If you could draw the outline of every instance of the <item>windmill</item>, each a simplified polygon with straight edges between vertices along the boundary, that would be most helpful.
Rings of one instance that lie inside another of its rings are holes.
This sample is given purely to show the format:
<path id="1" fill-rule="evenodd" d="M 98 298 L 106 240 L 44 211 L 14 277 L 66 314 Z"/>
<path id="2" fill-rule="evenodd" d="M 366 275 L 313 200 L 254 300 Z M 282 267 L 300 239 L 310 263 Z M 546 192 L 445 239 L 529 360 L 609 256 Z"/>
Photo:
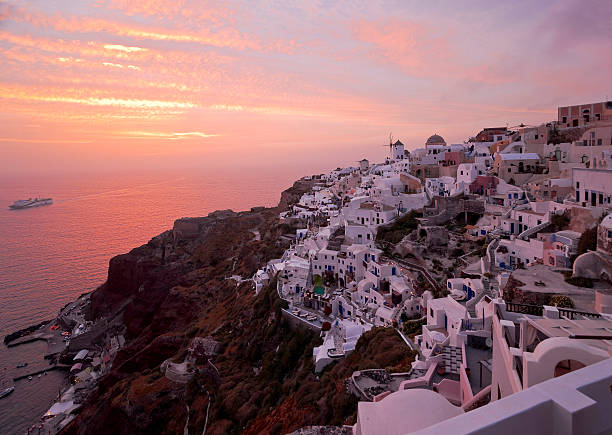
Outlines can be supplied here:
<path id="1" fill-rule="evenodd" d="M 389 151 L 390 153 L 389 155 L 392 159 L 393 155 L 393 137 L 391 131 L 389 134 L 389 144 L 387 145 L 381 145 L 384 147 L 389 147 Z"/>

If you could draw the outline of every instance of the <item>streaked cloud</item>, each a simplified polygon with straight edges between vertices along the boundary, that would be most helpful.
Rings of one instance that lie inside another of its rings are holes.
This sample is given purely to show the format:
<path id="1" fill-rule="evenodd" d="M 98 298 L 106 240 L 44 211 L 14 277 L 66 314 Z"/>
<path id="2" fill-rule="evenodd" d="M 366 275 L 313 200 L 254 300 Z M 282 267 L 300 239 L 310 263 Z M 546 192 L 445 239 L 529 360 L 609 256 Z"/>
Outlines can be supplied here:
<path id="1" fill-rule="evenodd" d="M 147 49 L 139 47 L 126 46 L 114 44 L 106 44 L 105 43 L 104 48 L 108 50 L 114 50 L 128 53 L 144 51 L 147 51 Z"/>
<path id="2" fill-rule="evenodd" d="M 126 136 L 132 138 L 145 139 L 149 139 L 153 138 L 160 139 L 179 140 L 184 139 L 205 138 L 209 138 L 218 137 L 218 134 L 209 134 L 197 131 L 189 132 L 172 132 L 168 133 L 164 132 L 146 131 L 137 131 L 133 132 L 127 132 L 123 134 Z"/>
<path id="3" fill-rule="evenodd" d="M 85 144 L 93 142 L 89 140 L 76 140 L 67 138 L 63 139 L 43 139 L 45 138 L 37 139 L 11 138 L 4 137 L 0 137 L 0 142 L 9 143 L 21 143 L 44 144 Z"/>
<path id="4" fill-rule="evenodd" d="M 259 155 L 259 150 L 274 150 L 268 157 L 285 155 L 284 147 L 337 151 L 342 157 L 357 153 L 355 145 L 382 141 L 390 130 L 410 147 L 419 146 L 435 130 L 449 141 L 460 141 L 486 125 L 535 124 L 554 118 L 556 106 L 603 99 L 609 85 L 609 72 L 612 68 L 612 33 L 604 32 L 611 9 L 609 2 L 558 1 L 455 4 L 451 1 L 431 2 L 381 0 L 322 2 L 261 2 L 256 5 L 240 0 L 84 0 L 77 5 L 60 2 L 29 2 L 6 0 L 0 4 L 0 120 L 7 130 L 1 136 L 16 143 L 44 146 L 36 132 L 23 126 L 36 124 L 51 137 L 46 146 L 74 143 L 75 153 L 105 152 L 109 138 L 137 152 L 152 153 L 147 147 L 151 141 L 159 145 L 159 155 L 176 152 L 163 146 L 169 141 L 182 140 L 180 149 L 223 149 L 247 142 L 251 145 L 242 155 Z M 87 140 L 88 147 L 77 146 Z"/>

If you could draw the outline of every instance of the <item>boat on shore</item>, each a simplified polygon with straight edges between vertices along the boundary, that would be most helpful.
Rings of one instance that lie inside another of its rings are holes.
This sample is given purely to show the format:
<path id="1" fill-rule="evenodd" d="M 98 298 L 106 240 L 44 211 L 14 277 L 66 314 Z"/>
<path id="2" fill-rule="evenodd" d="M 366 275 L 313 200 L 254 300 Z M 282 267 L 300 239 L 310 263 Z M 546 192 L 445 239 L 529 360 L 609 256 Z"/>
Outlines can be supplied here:
<path id="1" fill-rule="evenodd" d="M 9 209 L 13 210 L 30 208 L 52 204 L 53 202 L 52 198 L 30 198 L 26 200 L 19 200 L 15 201 L 12 205 L 9 205 Z"/>

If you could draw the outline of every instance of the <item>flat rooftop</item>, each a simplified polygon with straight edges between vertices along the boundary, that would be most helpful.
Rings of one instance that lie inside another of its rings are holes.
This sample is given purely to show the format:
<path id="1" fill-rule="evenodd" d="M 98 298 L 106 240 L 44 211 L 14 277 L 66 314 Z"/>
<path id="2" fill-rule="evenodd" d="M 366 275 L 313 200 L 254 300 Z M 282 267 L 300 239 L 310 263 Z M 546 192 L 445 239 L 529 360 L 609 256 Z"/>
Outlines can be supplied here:
<path id="1" fill-rule="evenodd" d="M 566 282 L 562 273 L 556 272 L 551 268 L 541 264 L 537 264 L 523 269 L 517 269 L 513 271 L 511 276 L 525 284 L 519 287 L 522 291 L 526 291 L 534 293 L 550 293 L 566 295 L 570 297 L 574 302 L 577 309 L 587 311 L 594 311 L 595 295 L 595 290 L 605 289 L 609 289 L 611 285 L 600 282 L 594 282 L 594 288 L 577 287 Z M 546 286 L 538 286 L 535 282 L 543 282 Z"/>

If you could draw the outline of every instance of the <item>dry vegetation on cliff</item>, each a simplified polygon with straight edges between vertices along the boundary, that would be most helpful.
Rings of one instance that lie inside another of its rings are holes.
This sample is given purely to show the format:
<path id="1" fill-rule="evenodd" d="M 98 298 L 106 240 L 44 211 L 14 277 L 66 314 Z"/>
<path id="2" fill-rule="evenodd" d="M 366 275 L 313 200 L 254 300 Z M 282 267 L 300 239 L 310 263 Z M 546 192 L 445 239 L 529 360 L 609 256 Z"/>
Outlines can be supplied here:
<path id="1" fill-rule="evenodd" d="M 200 231 L 197 238 L 177 241 L 169 231 L 153 239 L 149 243 L 110 260 L 108 281 L 91 295 L 90 317 L 115 318 L 114 327 L 123 329 L 128 341 L 118 354 L 109 373 L 100 382 L 75 420 L 64 429 L 63 434 L 116 433 L 182 433 L 186 425 L 189 433 L 202 433 L 209 403 L 207 433 L 274 433 L 287 432 L 310 424 L 340 424 L 354 418 L 357 400 L 346 392 L 344 381 L 355 369 L 394 367 L 404 369 L 413 357 L 394 330 L 377 328 L 361 337 L 354 353 L 348 358 L 328 368 L 318 378 L 313 372 L 312 349 L 321 339 L 310 332 L 291 331 L 280 315 L 283 303 L 278 297 L 273 283 L 256 297 L 250 282 L 237 283 L 230 275 L 250 276 L 269 259 L 279 257 L 285 248 L 279 236 L 295 231 L 294 226 L 277 222 L 279 209 L 257 209 L 241 213 L 225 212 L 197 219 Z M 187 385 L 170 382 L 159 370 L 163 360 L 183 361 L 192 337 L 212 335 L 221 345 L 220 355 L 213 361 L 220 374 L 220 380 L 204 369 Z M 284 209 L 311 186 L 308 182 L 298 182 L 281 196 L 281 204 Z M 256 227 L 262 239 L 257 241 L 252 232 Z"/>

